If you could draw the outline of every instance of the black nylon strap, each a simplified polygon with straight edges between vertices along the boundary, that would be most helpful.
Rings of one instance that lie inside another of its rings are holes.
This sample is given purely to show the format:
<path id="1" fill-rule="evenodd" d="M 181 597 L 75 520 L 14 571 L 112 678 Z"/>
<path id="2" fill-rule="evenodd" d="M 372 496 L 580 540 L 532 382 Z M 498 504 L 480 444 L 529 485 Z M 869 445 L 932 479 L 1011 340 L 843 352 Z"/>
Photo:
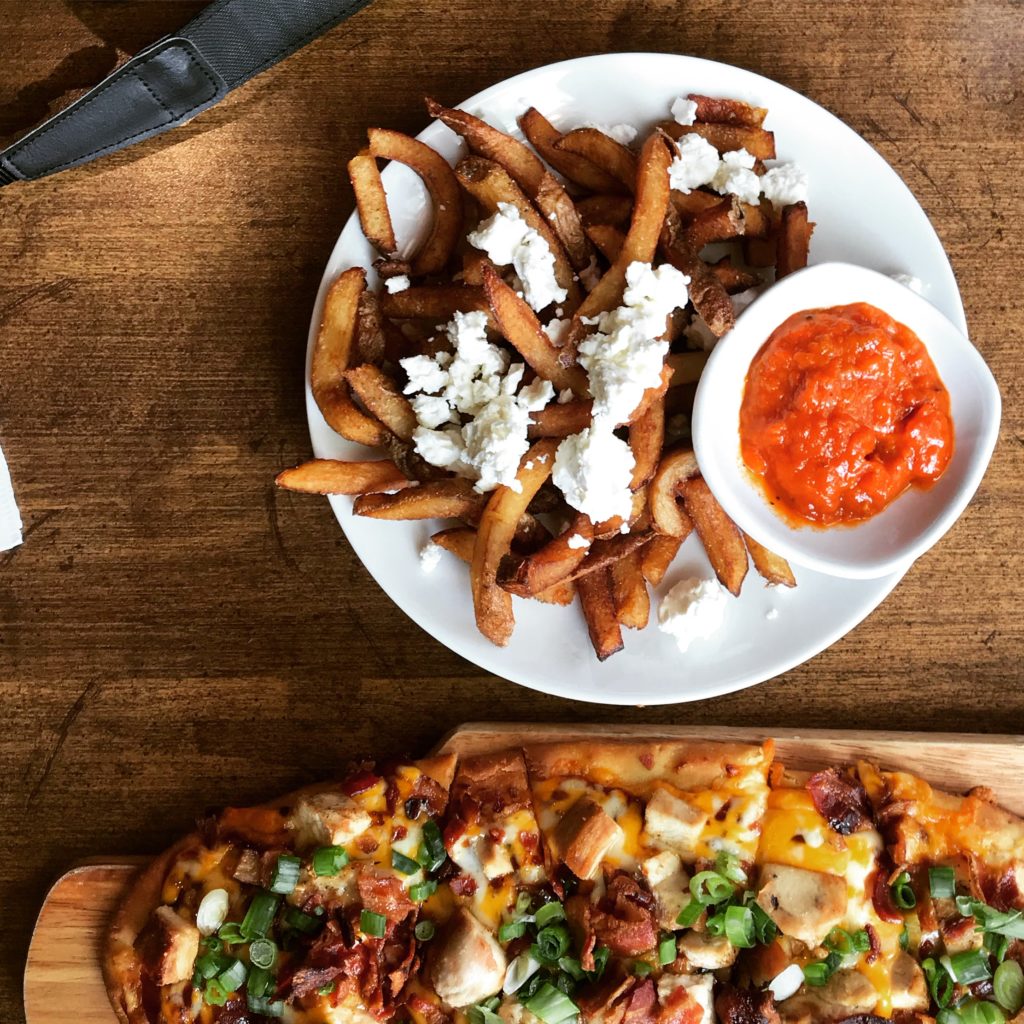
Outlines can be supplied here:
<path id="1" fill-rule="evenodd" d="M 368 4 L 371 0 L 216 0 L 175 36 L 164 38 L 132 58 L 92 90 L 0 153 L 0 185 L 43 177 L 99 157 L 178 126 L 220 100 L 228 92 L 300 48 Z"/>

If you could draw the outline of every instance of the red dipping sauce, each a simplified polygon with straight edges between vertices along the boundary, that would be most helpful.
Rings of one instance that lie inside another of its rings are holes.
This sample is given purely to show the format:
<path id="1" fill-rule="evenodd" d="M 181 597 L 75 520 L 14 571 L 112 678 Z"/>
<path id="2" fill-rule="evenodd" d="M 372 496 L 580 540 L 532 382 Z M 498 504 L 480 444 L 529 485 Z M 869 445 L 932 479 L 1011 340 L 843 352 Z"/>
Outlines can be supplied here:
<path id="1" fill-rule="evenodd" d="M 778 513 L 795 525 L 828 526 L 865 520 L 877 514 L 909 487 L 930 487 L 946 469 L 952 456 L 954 439 L 949 396 L 922 341 L 910 329 L 867 302 L 795 313 L 776 329 L 749 366 L 740 413 L 741 456 Z"/>

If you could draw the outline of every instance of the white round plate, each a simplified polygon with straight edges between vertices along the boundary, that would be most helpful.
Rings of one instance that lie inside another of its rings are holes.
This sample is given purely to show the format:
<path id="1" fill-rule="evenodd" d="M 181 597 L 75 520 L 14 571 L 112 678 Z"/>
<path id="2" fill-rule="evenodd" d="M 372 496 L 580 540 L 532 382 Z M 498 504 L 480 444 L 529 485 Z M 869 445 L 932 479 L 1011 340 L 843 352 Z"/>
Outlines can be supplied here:
<path id="1" fill-rule="evenodd" d="M 652 623 L 643 631 L 624 630 L 625 649 L 601 664 L 595 658 L 578 602 L 567 609 L 514 598 L 517 629 L 507 648 L 494 647 L 475 628 L 466 566 L 446 553 L 433 574 L 422 573 L 417 554 L 437 525 L 429 523 L 384 522 L 352 516 L 350 497 L 331 497 L 332 508 L 356 554 L 392 600 L 422 628 L 457 653 L 490 672 L 543 692 L 583 701 L 627 705 L 665 704 L 708 698 L 760 683 L 809 659 L 858 625 L 890 592 L 907 569 L 873 580 L 845 580 L 800 569 L 795 590 L 765 587 L 751 567 L 740 598 L 730 600 L 722 630 L 683 653 L 656 625 L 657 597 L 686 575 L 712 575 L 698 539 L 689 538 L 652 600 Z M 509 131 L 519 114 L 533 104 L 563 131 L 587 122 L 634 125 L 642 131 L 668 116 L 671 101 L 690 92 L 741 99 L 769 109 L 766 127 L 774 131 L 779 159 L 796 161 L 810 177 L 809 211 L 816 224 L 810 255 L 812 264 L 837 260 L 920 278 L 927 297 L 961 329 L 967 329 L 957 285 L 942 246 L 921 207 L 899 177 L 869 144 L 827 111 L 792 90 L 750 72 L 706 60 L 669 54 L 635 53 L 585 57 L 529 71 L 479 93 L 459 106 Z M 355 265 L 370 267 L 374 256 L 354 214 L 343 230 L 326 267 L 311 324 L 306 373 L 306 397 L 313 451 L 318 458 L 365 458 L 367 450 L 338 437 L 325 423 L 309 392 L 309 361 L 326 289 L 341 271 Z M 403 166 L 391 164 L 383 174 L 398 238 L 408 243 L 425 229 L 426 197 L 417 177 Z M 440 123 L 432 123 L 418 136 L 453 161 L 463 152 L 458 138 Z"/>

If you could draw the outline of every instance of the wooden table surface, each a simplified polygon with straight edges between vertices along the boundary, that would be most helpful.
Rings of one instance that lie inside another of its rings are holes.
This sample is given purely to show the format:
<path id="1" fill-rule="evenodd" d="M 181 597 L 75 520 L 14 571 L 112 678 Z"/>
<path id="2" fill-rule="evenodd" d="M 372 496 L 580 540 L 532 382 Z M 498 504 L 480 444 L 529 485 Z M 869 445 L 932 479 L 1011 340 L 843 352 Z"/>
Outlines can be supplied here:
<path id="1" fill-rule="evenodd" d="M 1020 315 L 1024 16 L 1019 0 L 872 0 L 825 4 L 809 0 L 516 0 L 378 0 L 369 8 L 176 132 L 75 171 L 0 191 L 0 434 L 27 527 L 25 545 L 0 557 L 0 1020 L 19 1018 L 21 969 L 34 917 L 50 880 L 80 856 L 159 850 L 206 805 L 258 799 L 328 773 L 362 752 L 422 751 L 458 722 L 472 719 L 756 724 L 1024 732 L 1021 619 L 1024 332 Z M 274 493 L 273 474 L 309 454 L 301 381 L 309 312 L 325 260 L 353 204 L 342 169 L 370 124 L 419 131 L 425 91 L 452 103 L 509 74 L 563 58 L 613 50 L 666 50 L 713 58 L 768 75 L 825 105 L 869 140 L 901 174 L 931 217 L 958 275 L 973 339 L 994 370 L 1004 396 L 1003 428 L 991 469 L 967 514 L 871 618 L 815 661 L 757 688 L 701 704 L 646 711 L 576 705 L 507 685 L 469 665 L 416 627 L 383 595 L 350 551 L 325 501 Z M 0 0 L 0 142 L 10 141 L 144 45 L 185 22 L 203 4 L 153 1 Z"/>

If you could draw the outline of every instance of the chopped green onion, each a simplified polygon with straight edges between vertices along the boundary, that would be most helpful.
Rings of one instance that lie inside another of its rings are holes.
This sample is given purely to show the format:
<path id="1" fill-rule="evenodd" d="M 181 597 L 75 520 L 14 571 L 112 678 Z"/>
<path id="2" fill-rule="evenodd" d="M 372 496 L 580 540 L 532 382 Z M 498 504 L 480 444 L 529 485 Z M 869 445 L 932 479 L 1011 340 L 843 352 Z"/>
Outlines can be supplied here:
<path id="1" fill-rule="evenodd" d="M 415 902 L 422 902 L 431 897 L 437 891 L 438 885 L 438 881 L 429 879 L 409 887 L 409 897 Z"/>
<path id="2" fill-rule="evenodd" d="M 527 913 L 530 909 L 532 905 L 532 897 L 530 893 L 524 891 L 518 895 L 515 907 L 515 911 L 517 915 L 522 915 Z"/>
<path id="3" fill-rule="evenodd" d="M 448 857 L 440 828 L 434 820 L 428 819 L 422 827 L 422 841 L 417 859 L 424 868 L 429 871 L 437 871 Z"/>
<path id="4" fill-rule="evenodd" d="M 216 1006 L 224 1006 L 227 1002 L 228 994 L 216 979 L 211 979 L 207 984 L 203 992 L 203 998 L 206 1003 Z"/>
<path id="5" fill-rule="evenodd" d="M 899 936 L 898 940 L 900 948 L 905 952 L 909 950 L 910 942 L 910 935 L 909 930 L 905 924 Z"/>
<path id="6" fill-rule="evenodd" d="M 556 976 L 554 981 L 555 987 L 567 995 L 571 997 L 575 989 L 576 985 L 575 981 L 569 974 L 559 971 Z"/>
<path id="7" fill-rule="evenodd" d="M 870 937 L 866 929 L 861 929 L 851 934 L 853 951 L 860 953 L 869 951 L 871 948 L 871 942 Z"/>
<path id="8" fill-rule="evenodd" d="M 194 966 L 195 973 L 204 980 L 214 977 L 226 969 L 232 962 L 232 958 L 222 953 L 215 953 L 211 952 L 198 957 Z"/>
<path id="9" fill-rule="evenodd" d="M 938 898 L 954 898 L 956 894 L 955 870 L 948 866 L 929 867 L 929 887 L 931 896 Z"/>
<path id="10" fill-rule="evenodd" d="M 662 933 L 659 939 L 657 950 L 658 952 L 658 963 L 663 966 L 674 963 L 678 955 L 675 935 L 672 933 Z"/>
<path id="11" fill-rule="evenodd" d="M 297 931 L 306 934 L 311 934 L 319 929 L 321 923 L 320 919 L 315 916 L 307 914 L 294 907 L 288 907 L 285 912 L 284 917 L 285 924 Z"/>
<path id="12" fill-rule="evenodd" d="M 535 920 L 537 928 L 541 929 L 550 924 L 565 919 L 565 912 L 562 904 L 556 901 L 547 903 L 543 905 L 536 911 Z"/>
<path id="13" fill-rule="evenodd" d="M 249 1009 L 256 1013 L 267 1017 L 282 1018 L 285 1012 L 285 1002 L 282 1000 L 269 1000 L 263 997 L 259 997 L 249 994 L 247 1001 Z"/>
<path id="14" fill-rule="evenodd" d="M 587 972 L 588 979 L 592 981 L 600 980 L 606 968 L 610 958 L 610 949 L 606 946 L 601 945 L 595 948 L 593 952 L 593 958 L 595 966 L 594 970 Z"/>
<path id="15" fill-rule="evenodd" d="M 261 938 L 253 941 L 249 948 L 249 962 L 256 967 L 270 970 L 274 967 L 277 956 L 277 946 L 271 939 Z"/>
<path id="16" fill-rule="evenodd" d="M 480 1005 L 489 1010 L 493 1011 L 497 1011 L 501 1003 L 501 995 L 496 995 L 483 1001 Z"/>
<path id="17" fill-rule="evenodd" d="M 520 1001 L 535 991 L 541 979 L 537 973 L 540 967 L 539 962 L 530 956 L 529 952 L 523 952 L 513 959 L 509 965 L 505 975 L 504 990 L 506 994 L 518 993 Z M 536 978 L 536 984 L 529 984 Z"/>
<path id="18" fill-rule="evenodd" d="M 369 937 L 380 938 L 384 936 L 386 931 L 387 920 L 384 915 L 369 910 L 363 909 L 360 916 L 360 925 L 361 931 Z"/>
<path id="19" fill-rule="evenodd" d="M 951 1008 L 945 1008 L 938 1011 L 935 1019 L 937 1024 L 962 1024 L 962 1019 L 957 1011 Z"/>
<path id="20" fill-rule="evenodd" d="M 338 875 L 342 869 L 349 863 L 349 857 L 347 851 L 342 846 L 326 846 L 315 849 L 312 858 L 313 873 L 319 877 L 330 877 Z"/>
<path id="21" fill-rule="evenodd" d="M 676 919 L 676 924 L 684 928 L 692 928 L 706 908 L 696 899 L 691 899 L 682 909 L 679 913 Z"/>
<path id="22" fill-rule="evenodd" d="M 756 938 L 759 944 L 767 945 L 773 942 L 778 932 L 777 926 L 762 908 L 757 903 L 751 903 L 750 907 L 753 917 Z"/>
<path id="23" fill-rule="evenodd" d="M 525 963 L 537 965 L 532 972 L 526 975 L 526 980 L 522 985 L 518 992 L 519 1001 L 525 1005 L 525 1001 L 535 995 L 543 982 L 545 976 L 539 972 L 540 965 L 530 957 L 528 953 L 525 953 L 515 959 L 518 961 L 521 960 Z"/>
<path id="24" fill-rule="evenodd" d="M 466 1011 L 467 1018 L 470 1024 L 504 1024 L 501 1017 L 492 1010 L 483 1004 L 469 1007 Z"/>
<path id="25" fill-rule="evenodd" d="M 576 982 L 582 981 L 586 979 L 586 975 L 577 959 L 570 957 L 561 957 L 558 962 L 559 969 L 570 976 Z"/>
<path id="26" fill-rule="evenodd" d="M 219 937 L 212 935 L 201 938 L 201 946 L 205 952 L 215 953 L 222 951 L 224 943 Z"/>
<path id="27" fill-rule="evenodd" d="M 972 949 L 957 953 L 949 957 L 949 970 L 955 980 L 960 984 L 967 985 L 989 978 L 991 974 L 988 963 L 988 955 L 981 951 Z"/>
<path id="28" fill-rule="evenodd" d="M 550 983 L 544 982 L 534 994 L 522 1004 L 545 1024 L 559 1024 L 577 1016 L 579 1012 L 578 1006 L 563 992 Z"/>
<path id="29" fill-rule="evenodd" d="M 722 850 L 717 856 L 715 864 L 716 872 L 732 882 L 742 885 L 747 882 L 747 875 L 738 857 Z"/>
<path id="30" fill-rule="evenodd" d="M 217 936 L 225 943 L 231 945 L 240 944 L 246 941 L 238 922 L 226 922 L 218 931 Z"/>
<path id="31" fill-rule="evenodd" d="M 281 894 L 290 894 L 296 887 L 301 869 L 301 861 L 299 857 L 288 855 L 282 855 L 277 858 L 273 869 L 269 888 L 271 892 Z"/>
<path id="32" fill-rule="evenodd" d="M 396 850 L 392 850 L 391 857 L 391 864 L 394 869 L 399 872 L 406 875 L 413 875 L 421 869 L 421 865 L 416 861 L 408 857 Z"/>
<path id="33" fill-rule="evenodd" d="M 510 921 L 502 923 L 499 927 L 498 934 L 499 942 L 506 943 L 523 936 L 526 932 L 527 926 L 526 922 L 521 921 Z"/>
<path id="34" fill-rule="evenodd" d="M 320 987 L 317 991 L 318 995 L 324 996 L 332 994 L 336 986 L 336 982 L 332 980 L 332 981 Z"/>
<path id="35" fill-rule="evenodd" d="M 999 964 L 993 976 L 993 988 L 996 1001 L 1011 1014 L 1017 1014 L 1024 1006 L 1024 972 L 1018 962 L 1013 960 L 1009 960 Z"/>
<path id="36" fill-rule="evenodd" d="M 893 900 L 897 907 L 901 909 L 911 909 L 915 907 L 917 902 L 911 883 L 910 873 L 904 871 L 893 881 L 890 888 Z"/>
<path id="37" fill-rule="evenodd" d="M 690 880 L 690 891 L 696 901 L 706 906 L 719 903 L 729 899 L 735 893 L 735 887 L 727 878 L 715 871 L 701 871 Z"/>
<path id="38" fill-rule="evenodd" d="M 537 960 L 547 964 L 557 963 L 558 959 L 568 953 L 571 943 L 571 937 L 567 927 L 561 923 L 541 929 L 537 934 L 536 941 L 531 948 L 531 952 Z"/>
<path id="39" fill-rule="evenodd" d="M 730 906 L 725 909 L 724 922 L 724 928 L 726 937 L 731 945 L 738 948 L 752 948 L 756 945 L 753 914 L 749 907 L 737 906 Z"/>
<path id="40" fill-rule="evenodd" d="M 825 960 L 809 963 L 803 967 L 804 978 L 808 985 L 819 987 L 824 985 L 840 966 L 842 958 L 836 953 L 832 951 Z"/>
<path id="41" fill-rule="evenodd" d="M 1005 960 L 1011 940 L 1007 936 L 994 932 L 986 932 L 983 936 L 983 946 L 996 960 L 1000 964 Z"/>
<path id="42" fill-rule="evenodd" d="M 254 965 L 249 974 L 246 985 L 248 993 L 253 996 L 260 997 L 266 996 L 272 992 L 275 986 L 275 980 L 273 974 L 268 970 Z"/>
<path id="43" fill-rule="evenodd" d="M 995 1003 L 984 1001 L 973 1000 L 961 1004 L 958 1008 L 959 1017 L 962 1024 L 999 1024 L 1006 1021 L 1005 1015 Z"/>
<path id="44" fill-rule="evenodd" d="M 648 961 L 638 960 L 634 962 L 632 970 L 634 975 L 641 978 L 645 978 L 651 974 L 653 967 Z"/>
<path id="45" fill-rule="evenodd" d="M 434 937 L 436 929 L 434 923 L 427 919 L 417 922 L 414 931 L 416 939 L 423 941 L 429 941 Z"/>
<path id="46" fill-rule="evenodd" d="M 719 937 L 725 935 L 725 915 L 723 911 L 710 916 L 706 919 L 705 926 L 707 933 L 714 937 Z"/>
<path id="47" fill-rule="evenodd" d="M 280 902 L 280 898 L 264 890 L 259 890 L 254 895 L 247 911 L 240 926 L 241 934 L 249 939 L 264 937 L 272 924 Z"/>
<path id="48" fill-rule="evenodd" d="M 220 974 L 216 980 L 226 993 L 232 993 L 238 990 L 244 983 L 248 974 L 248 970 L 245 964 L 240 960 L 236 959 L 227 970 Z"/>
<path id="49" fill-rule="evenodd" d="M 950 1003 L 954 993 L 954 981 L 948 972 L 936 964 L 935 960 L 927 957 L 921 964 L 931 998 L 939 1008 L 946 1008 Z"/>
<path id="50" fill-rule="evenodd" d="M 958 895 L 954 898 L 959 913 L 963 916 L 968 917 L 976 916 L 975 911 L 975 906 L 977 902 L 969 896 L 963 895 Z"/>

